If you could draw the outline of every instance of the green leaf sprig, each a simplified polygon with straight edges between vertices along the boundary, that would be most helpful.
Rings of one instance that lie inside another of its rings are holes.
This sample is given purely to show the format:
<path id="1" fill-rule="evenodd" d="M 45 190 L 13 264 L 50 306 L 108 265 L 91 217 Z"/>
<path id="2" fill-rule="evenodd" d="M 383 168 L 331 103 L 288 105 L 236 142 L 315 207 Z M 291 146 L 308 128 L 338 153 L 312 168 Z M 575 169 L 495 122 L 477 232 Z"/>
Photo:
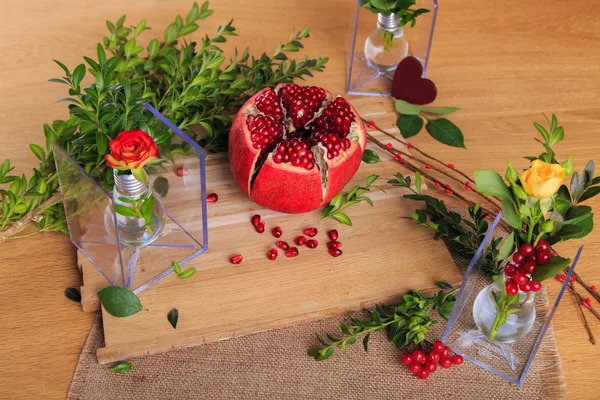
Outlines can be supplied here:
<path id="1" fill-rule="evenodd" d="M 131 364 L 127 362 L 122 362 L 116 365 L 111 368 L 112 371 L 119 374 L 128 372 L 132 368 L 132 364 Z"/>
<path id="2" fill-rule="evenodd" d="M 368 352 L 368 343 L 372 334 L 386 329 L 388 339 L 400 349 L 411 343 L 420 344 L 425 338 L 425 334 L 429 332 L 430 326 L 437 322 L 428 315 L 431 310 L 437 310 L 442 317 L 447 318 L 453 307 L 456 299 L 455 295 L 458 289 L 448 291 L 441 290 L 428 299 L 421 293 L 414 290 L 408 294 L 404 295 L 403 303 L 397 306 L 390 307 L 383 305 L 376 305 L 374 310 L 370 312 L 370 319 L 364 320 L 354 317 L 350 317 L 347 323 L 341 322 L 340 327 L 342 335 L 338 337 L 327 334 L 327 341 L 316 335 L 322 346 L 308 351 L 308 355 L 312 357 L 317 361 L 322 361 L 332 356 L 338 347 L 345 351 L 346 346 L 356 343 L 361 336 L 364 349 Z"/>
<path id="3" fill-rule="evenodd" d="M 441 143 L 449 146 L 461 148 L 466 148 L 464 144 L 464 137 L 461 130 L 456 125 L 446 118 L 431 119 L 427 114 L 438 115 L 447 115 L 455 112 L 461 109 L 454 107 L 423 107 L 411 104 L 403 100 L 393 99 L 396 112 L 399 114 L 397 119 L 396 124 L 402 136 L 407 139 L 417 135 L 422 130 L 424 123 L 423 119 L 427 119 L 426 129 L 432 137 Z"/>
<path id="4" fill-rule="evenodd" d="M 344 225 L 353 226 L 350 217 L 345 213 L 340 211 L 354 204 L 365 202 L 373 206 L 372 200 L 363 193 L 369 192 L 374 182 L 380 177 L 377 175 L 371 175 L 366 178 L 366 182 L 365 186 L 357 186 L 351 191 L 344 196 L 341 192 L 330 201 L 329 205 L 324 208 L 322 212 L 322 216 L 321 220 L 328 218 L 332 218 Z M 374 186 L 382 190 L 381 188 Z"/>
<path id="5" fill-rule="evenodd" d="M 361 0 L 361 7 L 369 10 L 374 13 L 380 13 L 388 15 L 391 14 L 397 14 L 400 18 L 399 27 L 405 26 L 405 25 L 410 23 L 410 27 L 414 27 L 416 23 L 416 18 L 421 15 L 430 11 L 424 8 L 414 9 L 410 8 L 415 5 L 416 0 Z"/>
<path id="6" fill-rule="evenodd" d="M 178 262 L 177 261 L 173 261 L 173 268 L 175 272 L 181 279 L 185 279 L 190 277 L 194 275 L 196 272 L 196 268 L 189 268 L 184 271 L 182 271 L 180 266 Z"/>
<path id="7" fill-rule="evenodd" d="M 37 216 L 31 221 L 38 230 L 23 236 L 29 236 L 43 231 L 68 232 L 61 200 L 52 200 L 59 186 L 50 141 L 56 141 L 83 169 L 108 190 L 112 187 L 112 171 L 103 159 L 110 141 L 121 131 L 138 128 L 149 132 L 163 153 L 165 148 L 182 149 L 170 144 L 171 131 L 163 128 L 141 105 L 146 101 L 208 150 L 225 149 L 233 114 L 248 98 L 261 89 L 304 78 L 324 69 L 328 59 L 320 57 L 291 60 L 288 55 L 299 51 L 310 34 L 308 27 L 292 34 L 288 41 L 279 44 L 272 55 L 251 56 L 248 48 L 243 50 L 233 49 L 228 58 L 220 45 L 238 33 L 231 20 L 223 24 L 211 35 L 199 35 L 196 42 L 185 38 L 198 29 L 201 21 L 213 13 L 206 0 L 200 6 L 195 2 L 185 17 L 177 16 L 160 37 L 150 38 L 146 48 L 140 45 L 143 35 L 150 29 L 144 19 L 134 25 L 125 22 L 126 17 L 122 16 L 115 22 L 107 21 L 108 34 L 97 46 L 95 56 L 83 57 L 84 62 L 71 69 L 61 62 L 54 60 L 64 74 L 49 81 L 65 86 L 68 96 L 57 100 L 68 104 L 69 118 L 44 124 L 45 148 L 36 144 L 30 146 L 31 151 L 40 161 L 40 166 L 34 170 L 31 178 L 10 175 L 10 160 L 0 163 L 0 241 L 23 228 L 19 222 L 33 211 Z"/>

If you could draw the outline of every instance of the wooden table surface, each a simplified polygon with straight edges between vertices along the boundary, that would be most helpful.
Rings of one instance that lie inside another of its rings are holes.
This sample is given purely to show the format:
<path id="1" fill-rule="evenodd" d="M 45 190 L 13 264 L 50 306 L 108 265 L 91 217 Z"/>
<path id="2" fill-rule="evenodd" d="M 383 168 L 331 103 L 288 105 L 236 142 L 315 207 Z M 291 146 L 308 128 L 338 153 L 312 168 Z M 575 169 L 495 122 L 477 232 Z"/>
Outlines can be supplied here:
<path id="1" fill-rule="evenodd" d="M 566 131 L 566 140 L 558 148 L 562 158 L 573 152 L 576 169 L 582 169 L 589 158 L 600 162 L 600 51 L 600 2 L 595 0 L 543 1 L 441 0 L 428 76 L 437 83 L 439 94 L 436 105 L 462 107 L 451 119 L 465 132 L 467 150 L 450 149 L 436 143 L 423 133 L 413 142 L 468 172 L 483 168 L 504 169 L 507 158 L 518 168 L 527 166 L 520 156 L 540 153 L 531 122 L 543 120 L 541 112 L 557 114 Z M 145 17 L 153 30 L 146 38 L 161 34 L 177 13 L 186 14 L 192 1 L 147 0 L 87 2 L 31 0 L 26 2 L 3 2 L 0 13 L 2 31 L 0 81 L 0 160 L 10 158 L 18 173 L 29 171 L 36 164 L 27 144 L 43 142 L 42 124 L 67 115 L 65 103 L 55 104 L 55 100 L 66 95 L 61 86 L 46 81 L 62 73 L 51 60 L 58 59 L 71 67 L 83 61 L 82 55 L 94 55 L 96 44 L 106 32 L 104 21 L 126 13 L 132 24 Z M 66 235 L 44 234 L 34 238 L 0 244 L 0 370 L 0 399 L 65 398 L 81 348 L 94 319 L 63 296 L 63 289 L 80 284 L 74 249 Z M 251 45 L 253 54 L 272 53 L 278 40 L 286 40 L 292 27 L 312 26 L 312 38 L 306 42 L 306 51 L 312 55 L 319 53 L 331 57 L 326 72 L 311 80 L 339 94 L 345 90 L 345 67 L 346 35 L 350 28 L 351 0 L 291 0 L 286 2 L 221 0 L 213 3 L 215 14 L 204 22 L 199 32 L 211 31 L 232 17 L 240 35 L 232 41 L 239 47 Z M 590 345 L 572 296 L 567 295 L 555 316 L 554 325 L 570 398 L 596 398 L 600 380 L 598 365 L 600 346 Z M 600 229 L 581 241 L 587 246 L 577 270 L 587 281 L 600 285 Z M 392 107 L 389 101 L 374 98 L 357 103 L 380 104 L 381 113 L 373 116 L 382 127 L 393 127 Z M 600 322 L 587 313 L 592 329 L 600 340 Z M 562 253 L 574 252 L 577 242 L 560 244 Z M 558 282 L 549 282 L 550 292 L 556 292 Z M 600 207 L 600 197 L 590 205 Z"/>

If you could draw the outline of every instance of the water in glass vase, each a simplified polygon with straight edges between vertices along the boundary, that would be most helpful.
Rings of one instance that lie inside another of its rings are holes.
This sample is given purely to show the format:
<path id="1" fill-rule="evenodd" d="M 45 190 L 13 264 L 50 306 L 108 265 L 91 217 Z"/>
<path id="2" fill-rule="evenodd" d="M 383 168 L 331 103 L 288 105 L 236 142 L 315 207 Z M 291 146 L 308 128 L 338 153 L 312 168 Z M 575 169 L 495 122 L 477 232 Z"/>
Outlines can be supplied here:
<path id="1" fill-rule="evenodd" d="M 379 13 L 378 16 L 377 26 L 366 39 L 364 46 L 364 51 L 366 60 L 369 65 L 382 71 L 390 71 L 394 70 L 400 61 L 408 56 L 409 46 L 402 27 L 398 27 L 399 19 L 396 14 L 387 15 Z"/>
<path id="2" fill-rule="evenodd" d="M 498 311 L 498 307 L 494 298 L 493 292 L 499 296 L 503 294 L 504 290 L 504 280 L 499 278 L 493 283 L 482 289 L 475 300 L 473 307 L 473 315 L 476 325 L 485 335 L 498 342 L 507 343 L 511 343 L 517 341 L 531 331 L 535 320 L 536 312 L 534 304 L 534 293 L 527 294 L 523 292 L 519 291 L 519 301 L 510 307 L 511 310 L 516 310 L 508 314 L 506 322 L 500 326 L 496 333 L 491 335 Z"/>
<path id="3" fill-rule="evenodd" d="M 119 175 L 117 170 L 114 170 L 114 177 L 113 200 L 115 205 L 117 228 L 120 243 L 131 246 L 143 246 L 151 243 L 158 238 L 164 228 L 166 212 L 160 197 L 153 194 L 148 183 L 139 182 L 131 175 Z M 105 213 L 105 224 L 109 232 L 114 232 L 114 221 L 111 213 L 108 208 Z"/>

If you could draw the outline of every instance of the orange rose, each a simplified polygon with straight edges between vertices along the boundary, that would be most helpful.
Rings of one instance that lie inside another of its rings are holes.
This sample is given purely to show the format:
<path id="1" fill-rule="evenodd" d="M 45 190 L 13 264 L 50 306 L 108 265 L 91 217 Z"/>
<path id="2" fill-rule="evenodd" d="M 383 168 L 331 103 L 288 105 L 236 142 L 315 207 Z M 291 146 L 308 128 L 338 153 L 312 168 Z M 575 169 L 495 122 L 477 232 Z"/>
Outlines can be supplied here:
<path id="1" fill-rule="evenodd" d="M 153 139 L 145 132 L 139 129 L 135 129 L 131 131 L 124 131 L 118 134 L 116 138 L 110 141 L 109 145 L 111 152 L 105 155 L 108 165 L 119 170 L 137 169 L 141 168 L 149 161 L 158 158 L 158 149 Z"/>

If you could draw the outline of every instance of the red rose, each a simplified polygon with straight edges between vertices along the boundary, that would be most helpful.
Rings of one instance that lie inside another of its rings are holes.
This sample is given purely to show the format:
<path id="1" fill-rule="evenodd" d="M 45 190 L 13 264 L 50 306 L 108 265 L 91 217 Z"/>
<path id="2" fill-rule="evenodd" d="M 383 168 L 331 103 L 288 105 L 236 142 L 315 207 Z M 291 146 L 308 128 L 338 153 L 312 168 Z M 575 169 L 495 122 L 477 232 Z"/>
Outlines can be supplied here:
<path id="1" fill-rule="evenodd" d="M 158 158 L 158 149 L 153 139 L 145 132 L 139 129 L 135 129 L 131 131 L 124 131 L 118 134 L 116 138 L 110 141 L 109 145 L 111 152 L 105 155 L 108 165 L 119 170 L 136 169 L 142 168 L 148 161 Z"/>

